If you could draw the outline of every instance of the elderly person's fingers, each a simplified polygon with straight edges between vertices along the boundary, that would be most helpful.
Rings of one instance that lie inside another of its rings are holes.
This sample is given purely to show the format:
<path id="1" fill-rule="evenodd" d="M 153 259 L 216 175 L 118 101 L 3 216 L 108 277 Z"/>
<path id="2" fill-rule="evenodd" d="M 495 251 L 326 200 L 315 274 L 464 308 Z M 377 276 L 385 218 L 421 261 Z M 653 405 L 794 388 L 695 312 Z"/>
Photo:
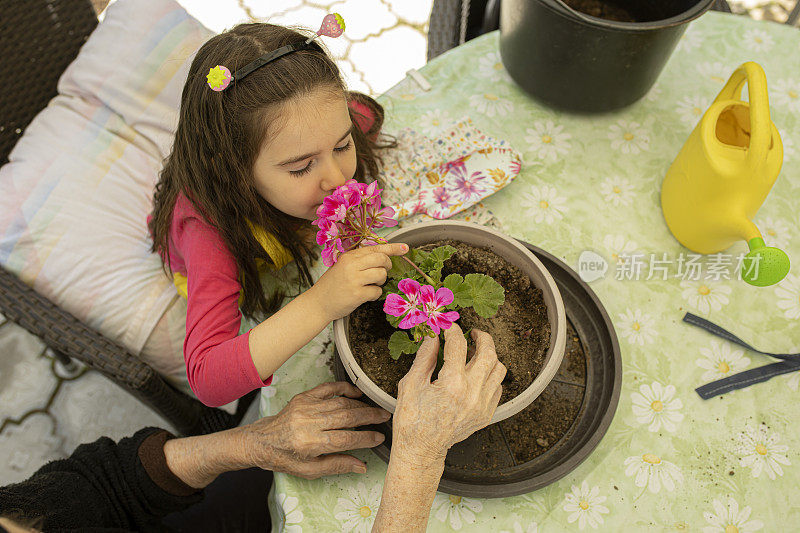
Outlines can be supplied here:
<path id="1" fill-rule="evenodd" d="M 322 451 L 319 455 L 358 449 L 372 448 L 380 444 L 385 440 L 385 436 L 381 432 L 371 431 L 331 430 L 324 432 L 325 442 L 321 446 Z"/>
<path id="2" fill-rule="evenodd" d="M 293 474 L 306 479 L 315 479 L 323 476 L 348 473 L 366 473 L 366 464 L 352 456 L 344 454 L 332 454 L 312 459 L 296 465 Z"/>
<path id="3" fill-rule="evenodd" d="M 323 400 L 337 396 L 345 396 L 351 398 L 358 398 L 363 394 L 358 388 L 351 384 L 344 382 L 325 382 L 301 394 L 311 397 L 315 399 Z"/>
<path id="4" fill-rule="evenodd" d="M 493 390 L 497 387 L 501 386 L 501 384 L 507 373 L 507 368 L 501 362 L 497 361 L 486 379 L 485 384 L 487 390 Z"/>
<path id="5" fill-rule="evenodd" d="M 467 345 L 466 340 L 461 329 L 458 324 L 453 323 L 449 329 L 445 330 L 444 335 L 445 344 L 444 349 L 444 363 L 440 373 L 440 377 L 443 371 L 446 374 L 452 372 L 456 369 L 463 369 L 466 362 Z"/>
<path id="6" fill-rule="evenodd" d="M 343 409 L 324 413 L 320 425 L 321 429 L 339 429 L 356 427 L 363 425 L 378 424 L 387 421 L 391 415 L 382 408 L 364 406 L 359 408 Z"/>
<path id="7" fill-rule="evenodd" d="M 486 332 L 473 328 L 471 332 L 471 336 L 475 342 L 475 355 L 467 365 L 467 372 L 477 372 L 482 375 L 487 376 L 497 362 L 497 357 L 493 338 Z"/>
<path id="8" fill-rule="evenodd" d="M 401 380 L 401 384 L 407 379 L 420 382 L 430 383 L 433 371 L 436 365 L 437 356 L 439 349 L 439 341 L 438 336 L 433 338 L 426 337 L 416 354 L 414 361 L 406 376 Z"/>
<path id="9" fill-rule="evenodd" d="M 368 406 L 367 404 L 361 401 L 343 396 L 337 396 L 320 402 L 317 405 L 317 412 L 321 413 L 325 413 L 342 409 L 354 409 Z"/>

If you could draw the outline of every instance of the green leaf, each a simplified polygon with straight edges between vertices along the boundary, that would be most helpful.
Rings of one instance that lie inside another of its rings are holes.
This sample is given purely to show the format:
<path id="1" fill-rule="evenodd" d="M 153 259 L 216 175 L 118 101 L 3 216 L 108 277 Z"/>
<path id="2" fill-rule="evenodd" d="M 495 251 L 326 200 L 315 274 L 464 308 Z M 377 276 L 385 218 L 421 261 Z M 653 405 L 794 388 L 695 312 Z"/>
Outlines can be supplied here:
<path id="1" fill-rule="evenodd" d="M 403 331 L 396 331 L 391 336 L 388 344 L 390 352 L 390 356 L 396 361 L 403 353 L 412 354 L 416 353 L 423 341 L 415 342 Z"/>
<path id="2" fill-rule="evenodd" d="M 399 281 L 406 277 L 410 277 L 415 274 L 419 275 L 408 262 L 397 256 L 391 256 L 392 267 L 388 273 L 388 278 Z"/>
<path id="3" fill-rule="evenodd" d="M 454 295 L 454 301 L 446 307 L 449 309 L 454 309 L 460 307 L 472 307 L 472 298 L 469 286 L 464 284 L 464 278 L 459 274 L 454 273 L 447 276 L 443 282 L 443 286 L 451 290 Z"/>
<path id="4" fill-rule="evenodd" d="M 486 318 L 493 317 L 504 302 L 504 288 L 492 278 L 483 274 L 471 273 L 466 276 L 463 284 L 467 289 L 472 299 L 472 306 L 479 315 Z"/>
<path id="5" fill-rule="evenodd" d="M 392 327 L 397 328 L 399 323 L 402 319 L 404 317 L 397 317 L 392 315 L 386 314 L 386 318 Z"/>
<path id="6" fill-rule="evenodd" d="M 454 247 L 447 245 L 435 248 L 429 253 L 421 252 L 426 254 L 425 256 L 420 258 L 420 261 L 416 263 L 419 267 L 438 283 L 441 279 L 441 269 L 443 268 L 444 262 L 452 256 L 457 251 Z"/>

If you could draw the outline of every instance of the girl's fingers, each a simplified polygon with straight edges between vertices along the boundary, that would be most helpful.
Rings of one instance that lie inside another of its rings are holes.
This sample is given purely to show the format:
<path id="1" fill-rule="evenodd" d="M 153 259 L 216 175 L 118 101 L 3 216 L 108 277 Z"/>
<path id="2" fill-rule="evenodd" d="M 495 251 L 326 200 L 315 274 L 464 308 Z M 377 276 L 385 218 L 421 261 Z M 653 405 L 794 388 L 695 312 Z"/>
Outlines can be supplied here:
<path id="1" fill-rule="evenodd" d="M 409 248 L 407 244 L 401 243 L 388 243 L 386 244 L 382 244 L 360 248 L 357 251 L 358 254 L 366 254 L 379 252 L 391 256 L 403 255 L 408 252 Z"/>
<path id="2" fill-rule="evenodd" d="M 361 257 L 358 262 L 358 266 L 362 271 L 370 268 L 381 267 L 387 271 L 392 268 L 392 262 L 388 255 L 381 253 L 371 253 Z"/>
<path id="3" fill-rule="evenodd" d="M 381 267 L 376 268 L 370 268 L 361 272 L 361 279 L 364 285 L 383 285 L 387 278 L 387 271 Z"/>

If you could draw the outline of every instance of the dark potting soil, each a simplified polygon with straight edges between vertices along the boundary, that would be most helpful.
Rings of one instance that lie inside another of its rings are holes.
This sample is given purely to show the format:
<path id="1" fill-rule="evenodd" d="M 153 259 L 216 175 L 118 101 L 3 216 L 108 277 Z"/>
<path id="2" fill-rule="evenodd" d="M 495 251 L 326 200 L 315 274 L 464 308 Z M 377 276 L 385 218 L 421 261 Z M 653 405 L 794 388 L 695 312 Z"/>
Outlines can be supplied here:
<path id="1" fill-rule="evenodd" d="M 571 8 L 594 17 L 621 22 L 637 22 L 637 20 L 631 12 L 613 2 L 606 0 L 563 0 Z"/>
<path id="2" fill-rule="evenodd" d="M 458 322 L 463 331 L 475 327 L 492 334 L 499 359 L 508 369 L 500 402 L 501 404 L 515 397 L 530 385 L 541 370 L 550 342 L 550 326 L 541 290 L 537 288 L 515 267 L 491 251 L 450 240 L 433 243 L 419 248 L 428 249 L 447 244 L 457 249 L 456 253 L 446 261 L 442 273 L 442 279 L 451 273 L 464 275 L 475 272 L 490 275 L 505 289 L 505 301 L 495 317 L 489 319 L 478 316 L 472 309 L 458 309 L 461 316 Z M 364 303 L 352 313 L 349 326 L 350 343 L 355 359 L 364 371 L 379 387 L 396 398 L 398 381 L 406 374 L 413 362 L 413 355 L 403 355 L 396 361 L 389 356 L 388 339 L 395 330 L 386 320 L 382 301 Z"/>
<path id="3" fill-rule="evenodd" d="M 564 359 L 554 379 L 537 399 L 519 413 L 499 423 L 480 430 L 461 443 L 456 444 L 447 455 L 446 464 L 448 468 L 469 471 L 492 471 L 531 461 L 556 445 L 567 435 L 581 411 L 586 383 L 586 355 L 585 350 L 572 324 L 568 321 L 567 341 Z"/>

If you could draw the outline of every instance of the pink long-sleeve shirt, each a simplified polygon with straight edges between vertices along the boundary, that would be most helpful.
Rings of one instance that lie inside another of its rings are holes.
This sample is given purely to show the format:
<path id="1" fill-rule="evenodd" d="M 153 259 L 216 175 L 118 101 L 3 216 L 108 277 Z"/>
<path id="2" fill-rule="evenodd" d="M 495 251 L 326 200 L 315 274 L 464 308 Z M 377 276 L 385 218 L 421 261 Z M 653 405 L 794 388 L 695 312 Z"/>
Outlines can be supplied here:
<path id="1" fill-rule="evenodd" d="M 186 276 L 188 296 L 184 353 L 189 385 L 200 401 L 209 406 L 220 406 L 236 400 L 254 389 L 269 385 L 272 376 L 262 381 L 256 369 L 249 347 L 249 330 L 239 336 L 242 317 L 238 302 L 241 288 L 236 264 L 218 231 L 206 221 L 182 192 L 176 200 L 170 230 L 169 262 L 172 271 Z M 365 105 L 352 100 L 348 105 L 359 114 L 353 115 L 357 126 L 363 131 L 368 132 L 374 121 L 373 115 Z"/>

